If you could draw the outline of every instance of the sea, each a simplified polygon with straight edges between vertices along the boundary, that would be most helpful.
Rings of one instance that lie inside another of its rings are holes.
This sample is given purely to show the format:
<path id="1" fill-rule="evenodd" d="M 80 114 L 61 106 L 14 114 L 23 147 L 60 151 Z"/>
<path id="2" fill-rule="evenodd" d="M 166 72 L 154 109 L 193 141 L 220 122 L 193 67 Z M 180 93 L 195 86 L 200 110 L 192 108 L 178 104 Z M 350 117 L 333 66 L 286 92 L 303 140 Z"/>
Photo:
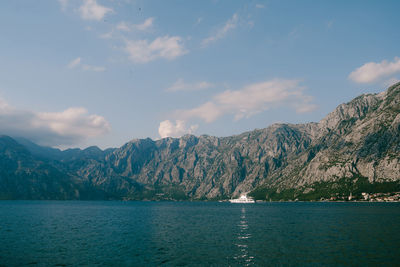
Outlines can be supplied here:
<path id="1" fill-rule="evenodd" d="M 400 203 L 310 202 L 276 202 L 245 204 L 239 204 L 212 202 L 70 201 L 0 201 L 0 266 L 400 266 Z"/>

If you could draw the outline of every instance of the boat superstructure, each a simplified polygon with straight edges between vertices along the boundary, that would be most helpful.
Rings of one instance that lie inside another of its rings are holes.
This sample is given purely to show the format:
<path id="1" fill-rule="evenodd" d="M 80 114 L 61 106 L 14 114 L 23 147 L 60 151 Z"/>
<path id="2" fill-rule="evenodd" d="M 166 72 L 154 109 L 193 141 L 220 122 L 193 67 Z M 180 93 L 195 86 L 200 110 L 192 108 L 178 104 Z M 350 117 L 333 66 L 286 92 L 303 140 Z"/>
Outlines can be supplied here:
<path id="1" fill-rule="evenodd" d="M 251 198 L 248 198 L 246 194 L 242 194 L 239 198 L 235 199 L 230 199 L 229 202 L 234 203 L 255 203 L 255 200 Z"/>

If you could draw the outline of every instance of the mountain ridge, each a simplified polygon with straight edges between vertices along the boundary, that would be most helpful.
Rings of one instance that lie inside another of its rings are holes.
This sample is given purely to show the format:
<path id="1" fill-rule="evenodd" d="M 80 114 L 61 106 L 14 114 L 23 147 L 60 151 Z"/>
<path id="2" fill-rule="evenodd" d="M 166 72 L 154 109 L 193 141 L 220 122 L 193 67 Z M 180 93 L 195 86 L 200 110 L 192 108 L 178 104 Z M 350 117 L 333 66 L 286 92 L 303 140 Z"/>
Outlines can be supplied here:
<path id="1" fill-rule="evenodd" d="M 340 105 L 319 122 L 300 124 L 277 123 L 263 129 L 258 129 L 233 136 L 223 137 L 186 135 L 179 138 L 166 138 L 158 140 L 147 139 L 133 139 L 119 148 L 102 150 L 97 147 L 90 147 L 83 150 L 79 149 L 60 150 L 42 147 L 26 141 L 22 148 L 30 153 L 28 159 L 35 164 L 46 164 L 58 170 L 69 183 L 68 188 L 73 188 L 79 193 L 64 195 L 63 199 L 79 199 L 83 197 L 80 191 L 108 199 L 226 199 L 247 191 L 259 199 L 287 199 L 327 198 L 352 193 L 361 194 L 360 190 L 397 190 L 400 177 L 400 82 L 381 93 L 361 95 L 346 103 Z M 9 179 L 13 175 L 1 173 L 0 180 Z M 51 182 L 58 179 L 48 176 L 46 181 Z M 6 151 L 0 146 L 1 156 Z"/>

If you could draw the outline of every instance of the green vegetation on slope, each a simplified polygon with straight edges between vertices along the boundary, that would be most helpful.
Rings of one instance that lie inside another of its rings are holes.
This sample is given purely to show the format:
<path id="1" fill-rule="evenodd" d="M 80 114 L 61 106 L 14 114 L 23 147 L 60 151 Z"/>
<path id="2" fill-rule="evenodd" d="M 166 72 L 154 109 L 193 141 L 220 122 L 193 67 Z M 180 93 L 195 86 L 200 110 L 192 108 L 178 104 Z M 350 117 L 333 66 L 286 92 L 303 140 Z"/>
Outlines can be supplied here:
<path id="1" fill-rule="evenodd" d="M 253 197 L 257 200 L 285 201 L 296 200 L 302 201 L 333 200 L 347 200 L 351 194 L 353 200 L 362 199 L 362 193 L 374 194 L 375 193 L 387 193 L 400 191 L 400 183 L 391 181 L 370 183 L 366 177 L 355 176 L 351 178 L 341 178 L 336 181 L 324 182 L 316 182 L 306 187 L 285 189 L 281 190 L 269 187 L 259 187 L 252 191 L 249 195 Z"/>

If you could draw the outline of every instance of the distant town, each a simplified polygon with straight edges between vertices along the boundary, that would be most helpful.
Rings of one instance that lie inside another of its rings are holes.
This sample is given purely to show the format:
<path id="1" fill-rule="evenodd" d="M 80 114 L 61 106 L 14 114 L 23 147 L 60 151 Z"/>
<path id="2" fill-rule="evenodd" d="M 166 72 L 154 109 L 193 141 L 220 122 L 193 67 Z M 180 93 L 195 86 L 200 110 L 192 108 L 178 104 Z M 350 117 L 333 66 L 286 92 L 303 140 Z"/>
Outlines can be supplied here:
<path id="1" fill-rule="evenodd" d="M 328 199 L 321 198 L 321 201 L 358 201 L 379 202 L 400 202 L 400 192 L 382 193 L 371 193 L 371 194 L 363 192 L 361 195 L 361 198 L 356 198 L 351 195 L 347 196 L 334 196 Z"/>

